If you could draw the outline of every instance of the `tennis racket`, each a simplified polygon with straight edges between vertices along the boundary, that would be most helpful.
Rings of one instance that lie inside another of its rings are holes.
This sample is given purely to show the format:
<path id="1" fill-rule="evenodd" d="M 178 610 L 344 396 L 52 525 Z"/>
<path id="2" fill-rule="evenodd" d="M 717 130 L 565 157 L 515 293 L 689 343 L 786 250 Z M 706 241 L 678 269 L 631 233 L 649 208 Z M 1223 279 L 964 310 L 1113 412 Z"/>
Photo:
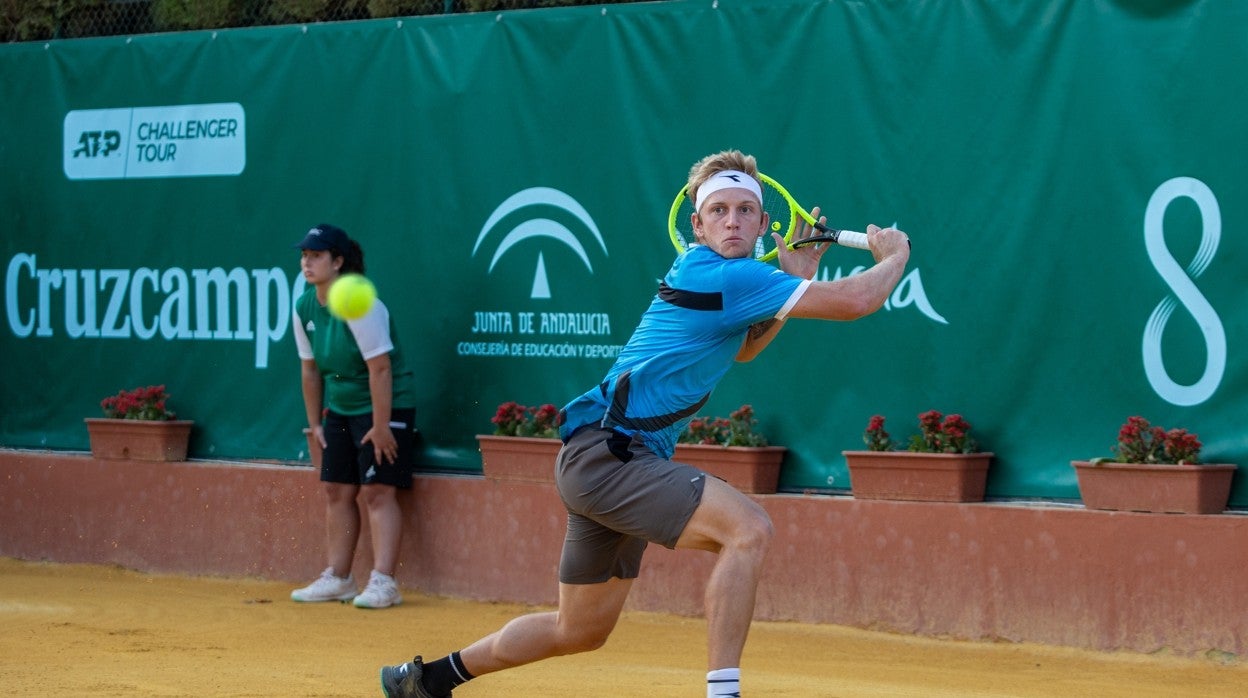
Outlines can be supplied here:
<path id="1" fill-rule="evenodd" d="M 781 233 L 785 244 L 792 248 L 821 243 L 830 243 L 867 250 L 869 247 L 865 233 L 830 228 L 814 220 L 780 183 L 763 173 L 759 173 L 759 178 L 762 183 L 762 207 L 769 214 L 770 226 L 768 233 L 761 236 L 755 246 L 754 257 L 761 261 L 770 261 L 779 254 L 770 232 Z M 691 220 L 694 209 L 693 201 L 687 197 L 687 185 L 679 191 L 673 202 L 669 214 L 669 234 L 677 252 L 683 252 L 696 242 Z M 800 219 L 820 230 L 820 234 L 793 242 L 792 239 Z"/>

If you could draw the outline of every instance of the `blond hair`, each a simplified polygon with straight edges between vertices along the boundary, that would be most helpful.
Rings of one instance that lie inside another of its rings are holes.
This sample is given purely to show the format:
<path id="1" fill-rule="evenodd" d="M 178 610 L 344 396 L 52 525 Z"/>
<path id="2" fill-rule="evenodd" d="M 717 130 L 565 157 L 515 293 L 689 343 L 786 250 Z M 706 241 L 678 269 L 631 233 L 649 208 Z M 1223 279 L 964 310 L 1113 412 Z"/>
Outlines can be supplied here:
<path id="1" fill-rule="evenodd" d="M 728 170 L 737 170 L 748 174 L 758 181 L 758 171 L 755 157 L 734 149 L 722 151 L 705 157 L 700 160 L 691 167 L 687 184 L 687 195 L 691 201 L 696 200 L 697 188 L 718 172 Z"/>

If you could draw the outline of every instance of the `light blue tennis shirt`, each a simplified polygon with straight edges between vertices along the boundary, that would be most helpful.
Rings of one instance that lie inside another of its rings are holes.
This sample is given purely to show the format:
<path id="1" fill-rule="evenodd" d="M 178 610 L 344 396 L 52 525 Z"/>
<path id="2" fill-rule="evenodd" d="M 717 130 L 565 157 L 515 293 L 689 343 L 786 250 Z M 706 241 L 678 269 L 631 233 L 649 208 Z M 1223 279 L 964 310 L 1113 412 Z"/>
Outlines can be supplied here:
<path id="1" fill-rule="evenodd" d="M 565 442 L 577 428 L 588 425 L 610 428 L 629 435 L 638 433 L 655 453 L 671 459 L 678 436 L 734 362 L 750 325 L 771 318 L 783 319 L 810 283 L 753 258 L 726 259 L 708 247 L 695 245 L 675 260 L 653 301 L 603 382 L 566 405 L 560 433 Z"/>

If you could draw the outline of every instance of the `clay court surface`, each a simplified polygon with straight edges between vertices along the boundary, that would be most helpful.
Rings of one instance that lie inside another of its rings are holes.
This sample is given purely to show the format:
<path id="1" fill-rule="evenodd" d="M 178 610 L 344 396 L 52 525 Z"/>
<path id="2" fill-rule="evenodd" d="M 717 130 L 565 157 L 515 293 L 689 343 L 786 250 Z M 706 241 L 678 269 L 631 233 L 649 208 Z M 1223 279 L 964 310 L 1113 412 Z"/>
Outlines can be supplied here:
<path id="1" fill-rule="evenodd" d="M 526 607 L 429 597 L 406 591 L 404 606 L 382 611 L 363 611 L 344 603 L 301 605 L 288 601 L 289 584 L 249 579 L 197 578 L 140 573 L 109 566 L 49 564 L 0 558 L 0 687 L 10 696 L 379 696 L 377 669 L 418 652 L 435 659 L 500 626 Z M 1242 696 L 1248 688 L 1248 665 L 1231 657 L 1198 658 L 1097 652 L 1032 645 L 930 639 L 830 626 L 767 622 L 754 624 L 745 659 L 745 696 L 926 697 L 1029 696 L 1050 698 L 1112 697 Z M 481 678 L 457 692 L 457 698 L 704 696 L 704 625 L 701 620 L 649 613 L 627 613 L 606 647 L 595 653 L 561 658 Z"/>

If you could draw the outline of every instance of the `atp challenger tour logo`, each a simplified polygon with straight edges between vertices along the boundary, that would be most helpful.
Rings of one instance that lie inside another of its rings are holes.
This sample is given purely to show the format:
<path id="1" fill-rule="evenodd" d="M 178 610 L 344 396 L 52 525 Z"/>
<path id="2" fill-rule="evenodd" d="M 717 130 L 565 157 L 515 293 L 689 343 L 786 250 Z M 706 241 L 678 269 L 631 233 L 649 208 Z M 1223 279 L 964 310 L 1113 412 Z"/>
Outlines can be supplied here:
<path id="1" fill-rule="evenodd" d="M 246 159 L 244 110 L 239 103 L 222 103 L 134 108 L 79 110 L 68 112 L 63 123 L 63 169 L 67 178 L 74 180 L 238 175 L 244 170 Z"/>
<path id="2" fill-rule="evenodd" d="M 591 255 L 606 257 L 609 253 L 601 232 L 591 215 L 579 202 L 564 192 L 548 187 L 531 187 L 513 194 L 496 207 L 484 223 L 474 243 L 471 256 L 489 256 L 487 274 L 493 273 L 504 256 L 513 256 L 519 264 L 532 259 L 533 271 L 527 290 L 530 301 L 553 301 L 549 274 L 545 260 L 546 252 L 561 248 L 569 252 L 586 274 L 592 276 L 595 270 Z M 520 311 L 490 308 L 474 310 L 468 326 L 474 337 L 457 342 L 457 353 L 462 356 L 501 356 L 615 359 L 622 346 L 611 341 L 611 317 L 606 311 L 560 310 Z M 580 272 L 574 266 L 561 270 L 561 277 Z"/>

